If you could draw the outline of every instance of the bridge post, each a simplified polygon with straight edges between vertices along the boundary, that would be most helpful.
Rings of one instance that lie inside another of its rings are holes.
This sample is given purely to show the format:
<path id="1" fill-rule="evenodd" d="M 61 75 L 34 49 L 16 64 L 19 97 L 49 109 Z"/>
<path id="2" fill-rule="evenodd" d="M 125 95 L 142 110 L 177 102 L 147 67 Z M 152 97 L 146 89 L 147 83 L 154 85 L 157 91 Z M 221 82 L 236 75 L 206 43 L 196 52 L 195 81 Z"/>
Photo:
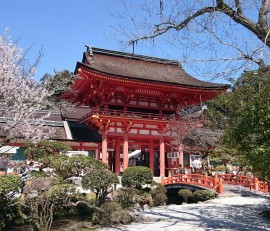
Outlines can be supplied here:
<path id="1" fill-rule="evenodd" d="M 168 184 L 172 184 L 172 178 L 171 171 L 169 171 L 168 174 L 168 181 L 167 179 Z"/>
<path id="2" fill-rule="evenodd" d="M 268 184 L 265 180 L 263 186 L 264 184 L 264 193 L 268 193 Z"/>
<path id="3" fill-rule="evenodd" d="M 216 173 L 213 179 L 213 187 L 214 191 L 218 191 L 217 187 L 218 187 L 219 180 L 217 176 L 217 175 Z"/>
<path id="4" fill-rule="evenodd" d="M 219 179 L 218 191 L 220 194 L 224 194 L 223 185 L 223 180 L 224 179 L 220 178 Z"/>
<path id="5" fill-rule="evenodd" d="M 242 185 L 243 183 L 242 175 L 239 176 L 238 184 Z"/>
<path id="6" fill-rule="evenodd" d="M 257 192 L 259 189 L 259 179 L 256 177 L 254 177 L 253 180 L 253 190 L 254 188 Z"/>

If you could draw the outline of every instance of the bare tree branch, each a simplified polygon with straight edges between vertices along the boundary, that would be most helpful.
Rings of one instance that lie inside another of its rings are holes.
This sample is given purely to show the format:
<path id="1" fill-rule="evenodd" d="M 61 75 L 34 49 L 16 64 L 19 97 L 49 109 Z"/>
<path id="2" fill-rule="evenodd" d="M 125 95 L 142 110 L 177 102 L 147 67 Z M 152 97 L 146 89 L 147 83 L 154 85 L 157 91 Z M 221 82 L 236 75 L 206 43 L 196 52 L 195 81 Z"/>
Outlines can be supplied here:
<path id="1" fill-rule="evenodd" d="M 219 12 L 227 16 L 237 24 L 242 26 L 255 35 L 262 42 L 268 47 L 270 47 L 269 29 L 268 22 L 268 16 L 270 4 L 270 0 L 262 0 L 260 8 L 258 14 L 258 21 L 251 20 L 248 16 L 244 14 L 243 7 L 244 1 L 234 0 L 234 5 L 230 6 L 225 0 L 217 0 L 213 1 L 214 5 L 203 6 L 195 11 L 196 10 L 191 9 L 193 3 L 190 3 L 190 9 L 186 12 L 187 16 L 181 20 L 177 15 L 184 12 L 175 13 L 174 18 L 171 13 L 167 18 L 163 15 L 165 10 L 164 6 L 164 2 L 161 1 L 162 9 L 160 5 L 160 13 L 162 16 L 160 22 L 153 25 L 153 30 L 147 34 L 143 35 L 135 36 L 135 38 L 129 40 L 128 44 L 134 44 L 141 40 L 150 40 L 165 34 L 170 31 L 174 31 L 178 32 L 185 28 L 187 29 L 189 24 L 204 15 L 213 15 Z M 264 62 L 261 60 L 255 59 L 251 57 L 244 52 L 241 52 L 241 55 L 245 58 L 254 62 L 260 66 L 264 66 Z M 205 23 L 206 24 L 211 22 L 206 20 L 201 22 L 201 24 Z M 132 19 L 133 23 L 135 21 L 133 17 Z M 223 45 L 227 45 L 224 42 Z M 214 16 L 212 19 L 214 20 Z"/>
<path id="2" fill-rule="evenodd" d="M 260 7 L 259 13 L 259 17 L 258 24 L 266 34 L 267 34 L 269 30 L 268 23 L 268 19 L 267 15 L 269 10 L 270 2 L 269 0 L 262 0 L 261 9 Z M 265 36 L 266 39 L 269 36 Z"/>
<path id="3" fill-rule="evenodd" d="M 243 13 L 240 1 L 239 0 L 235 0 L 235 2 L 236 10 L 239 15 L 242 15 Z"/>
<path id="4" fill-rule="evenodd" d="M 204 7 L 206 8 L 201 9 L 192 15 L 190 16 L 182 22 L 178 24 L 176 24 L 170 21 L 163 22 L 159 24 L 155 25 L 155 29 L 156 28 L 153 33 L 153 34 L 148 35 L 139 37 L 131 40 L 130 39 L 129 44 L 133 44 L 139 41 L 140 40 L 145 40 L 154 38 L 159 36 L 167 32 L 172 29 L 178 31 L 187 26 L 190 21 L 206 13 L 214 12 L 216 11 L 216 7 Z"/>

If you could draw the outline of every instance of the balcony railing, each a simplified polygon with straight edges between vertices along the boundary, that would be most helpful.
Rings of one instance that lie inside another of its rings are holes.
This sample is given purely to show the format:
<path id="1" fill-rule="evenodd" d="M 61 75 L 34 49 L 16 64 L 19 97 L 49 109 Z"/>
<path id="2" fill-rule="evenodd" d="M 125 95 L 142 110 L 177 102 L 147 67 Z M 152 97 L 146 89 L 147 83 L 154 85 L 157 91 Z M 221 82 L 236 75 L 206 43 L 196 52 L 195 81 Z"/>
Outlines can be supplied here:
<path id="1" fill-rule="evenodd" d="M 103 115 L 104 116 L 123 117 L 137 119 L 141 119 L 160 120 L 172 120 L 176 119 L 176 115 L 174 114 L 170 115 L 166 115 L 150 113 L 138 112 L 129 111 L 113 110 L 108 110 L 110 109 L 106 110 L 93 111 L 82 117 L 81 120 L 82 121 L 90 117 Z"/>

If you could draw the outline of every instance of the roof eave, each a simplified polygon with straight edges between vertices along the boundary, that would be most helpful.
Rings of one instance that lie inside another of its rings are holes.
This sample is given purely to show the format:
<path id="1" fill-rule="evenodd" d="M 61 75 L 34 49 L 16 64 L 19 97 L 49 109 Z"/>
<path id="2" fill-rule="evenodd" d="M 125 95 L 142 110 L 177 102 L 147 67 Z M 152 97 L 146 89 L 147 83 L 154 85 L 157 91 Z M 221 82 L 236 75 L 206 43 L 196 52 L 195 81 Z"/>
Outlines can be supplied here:
<path id="1" fill-rule="evenodd" d="M 219 90 L 227 90 L 230 86 L 231 85 L 224 84 L 220 84 L 220 86 L 216 86 L 216 85 L 211 87 L 207 86 L 202 86 L 187 84 L 172 83 L 163 81 L 154 80 L 137 78 L 135 77 L 119 75 L 114 74 L 98 70 L 95 69 L 89 66 L 88 64 L 77 62 L 77 63 L 75 71 L 76 74 L 78 69 L 81 65 L 91 71 L 93 71 L 98 73 L 116 77 L 121 78 L 123 78 L 131 80 L 136 80 L 149 82 L 154 83 L 159 83 L 169 85 L 183 87 L 188 87 L 204 89 Z"/>

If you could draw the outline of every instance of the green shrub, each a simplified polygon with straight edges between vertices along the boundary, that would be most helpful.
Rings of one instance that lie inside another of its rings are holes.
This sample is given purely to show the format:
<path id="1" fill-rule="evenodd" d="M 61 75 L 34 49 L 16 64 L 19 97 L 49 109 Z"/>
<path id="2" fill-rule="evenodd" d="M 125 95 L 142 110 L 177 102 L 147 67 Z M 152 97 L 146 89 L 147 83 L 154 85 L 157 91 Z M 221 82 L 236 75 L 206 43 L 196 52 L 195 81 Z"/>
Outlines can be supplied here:
<path id="1" fill-rule="evenodd" d="M 76 199 L 81 201 L 85 201 L 90 205 L 95 206 L 96 204 L 96 194 L 92 192 L 88 192 L 90 193 L 86 193 L 78 194 L 76 198 Z"/>
<path id="2" fill-rule="evenodd" d="M 130 223 L 132 220 L 132 218 L 128 210 L 118 210 L 120 211 L 116 211 L 112 213 L 111 218 L 112 223 L 117 224 L 121 223 L 124 224 Z"/>
<path id="3" fill-rule="evenodd" d="M 122 207 L 122 208 L 126 208 L 131 206 L 134 205 L 135 201 L 135 195 L 140 193 L 139 192 L 137 189 L 133 188 L 121 188 L 116 191 L 115 201 L 119 203 Z"/>
<path id="4" fill-rule="evenodd" d="M 105 202 L 101 207 L 92 214 L 92 221 L 93 223 L 97 223 L 103 226 L 110 226 L 113 224 L 120 224 L 118 223 L 126 224 L 132 221 L 132 218 L 128 210 L 125 210 L 121 208 L 121 205 L 116 202 Z"/>
<path id="5" fill-rule="evenodd" d="M 199 201 L 204 201 L 212 199 L 216 198 L 215 197 L 215 193 L 211 190 L 196 190 L 192 195 L 192 201 L 196 203 Z"/>
<path id="6" fill-rule="evenodd" d="M 150 187 L 144 187 L 140 189 L 138 189 L 140 195 L 147 193 L 150 193 L 151 189 Z"/>
<path id="7" fill-rule="evenodd" d="M 190 197 L 191 199 L 192 195 L 192 191 L 188 189 L 182 189 L 178 191 L 178 194 L 183 201 L 183 202 L 187 203 Z"/>
<path id="8" fill-rule="evenodd" d="M 76 207 L 76 215 L 81 216 L 89 216 L 93 213 L 93 209 L 88 206 L 87 205 L 83 203 L 79 203 Z"/>
<path id="9" fill-rule="evenodd" d="M 30 171 L 30 174 L 33 178 L 46 177 L 48 176 L 48 174 L 42 171 Z"/>
<path id="10" fill-rule="evenodd" d="M 215 167 L 214 171 L 218 173 L 225 172 L 227 172 L 225 173 L 229 172 L 229 170 L 227 166 L 222 166 L 224 165 Z"/>
<path id="11" fill-rule="evenodd" d="M 154 205 L 153 203 L 153 199 L 151 194 L 149 193 L 143 193 L 145 194 L 137 195 L 135 197 L 135 202 L 140 204 L 141 205 L 149 204 L 147 205 L 152 206 Z"/>
<path id="12" fill-rule="evenodd" d="M 155 194 L 153 197 L 152 195 L 153 199 L 153 206 L 159 206 L 166 205 L 167 201 L 167 195 L 164 193 L 159 193 Z"/>
<path id="13" fill-rule="evenodd" d="M 23 223 L 18 213 L 16 203 L 18 200 L 15 196 L 22 184 L 22 182 L 19 176 L 11 175 L 0 175 L 0 231 L 3 227 L 7 230 L 11 230 L 11 226 L 16 222 Z"/>
<path id="14" fill-rule="evenodd" d="M 166 196 L 167 191 L 166 187 L 164 185 L 157 183 L 159 184 L 156 184 L 155 188 L 153 188 L 150 192 L 151 196 L 152 194 L 153 201 L 153 205 L 155 206 L 159 206 L 163 205 L 167 203 L 167 194 Z"/>
<path id="15" fill-rule="evenodd" d="M 112 215 L 114 212 L 122 210 L 122 208 L 120 204 L 116 202 L 106 202 L 101 205 L 100 210 L 95 211 L 92 216 L 92 219 L 93 223 L 97 223 L 100 224 L 104 226 L 111 226 L 113 222 L 112 219 Z"/>
<path id="16" fill-rule="evenodd" d="M 73 199 L 72 197 L 71 202 L 83 201 L 81 202 L 83 203 L 79 203 L 75 206 L 77 207 L 70 206 L 72 207 L 66 207 L 62 205 L 60 206 L 55 207 L 54 214 L 53 213 L 54 218 L 59 219 L 71 217 L 77 216 L 75 217 L 86 216 L 88 217 L 91 216 L 94 211 L 94 210 L 91 206 L 95 207 L 95 201 L 96 203 L 95 196 L 96 198 L 95 193 L 80 193 L 82 194 L 77 194 Z"/>
<path id="17" fill-rule="evenodd" d="M 153 179 L 153 176 L 150 168 L 142 166 L 133 166 L 124 170 L 121 182 L 123 187 L 134 187 L 138 189 L 141 189 L 143 185 L 147 184 L 151 184 Z"/>
<path id="18" fill-rule="evenodd" d="M 98 210 L 97 210 L 93 212 L 92 215 L 92 223 L 95 224 L 101 224 L 102 220 L 102 212 Z"/>
<path id="19" fill-rule="evenodd" d="M 105 202 L 109 193 L 110 189 L 115 184 L 119 183 L 119 180 L 117 174 L 105 168 L 103 163 L 99 161 L 100 162 L 96 162 L 97 166 L 92 169 L 82 177 L 82 185 L 83 189 L 91 190 L 91 191 L 95 192 L 96 196 L 96 201 L 97 205 L 101 205 L 104 201 Z"/>
<path id="20" fill-rule="evenodd" d="M 154 188 L 152 189 L 150 193 L 153 195 L 155 194 L 162 193 L 166 194 L 167 192 L 167 190 L 165 186 L 159 183 L 156 183 Z"/>

